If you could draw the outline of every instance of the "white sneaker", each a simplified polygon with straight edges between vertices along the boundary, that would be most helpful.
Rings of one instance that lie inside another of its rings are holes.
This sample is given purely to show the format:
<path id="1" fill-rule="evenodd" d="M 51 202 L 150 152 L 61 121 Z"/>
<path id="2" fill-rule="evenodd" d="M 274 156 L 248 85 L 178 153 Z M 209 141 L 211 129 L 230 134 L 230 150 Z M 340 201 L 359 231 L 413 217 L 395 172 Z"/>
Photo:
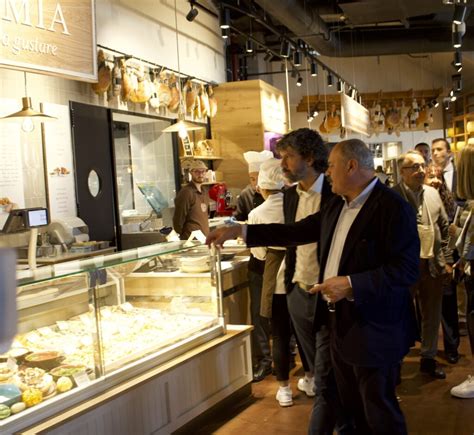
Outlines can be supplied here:
<path id="1" fill-rule="evenodd" d="M 474 376 L 469 375 L 467 379 L 467 380 L 456 386 L 451 389 L 451 395 L 460 398 L 474 398 Z"/>
<path id="2" fill-rule="evenodd" d="M 309 397 L 314 397 L 316 393 L 315 392 L 315 388 L 314 377 L 310 378 L 303 377 L 298 380 L 297 387 L 298 390 L 303 392 Z"/>
<path id="3" fill-rule="evenodd" d="M 285 387 L 279 387 L 279 389 L 276 395 L 276 399 L 279 403 L 280 406 L 284 407 L 288 407 L 293 405 L 292 394 L 291 388 L 292 387 L 289 386 Z"/>

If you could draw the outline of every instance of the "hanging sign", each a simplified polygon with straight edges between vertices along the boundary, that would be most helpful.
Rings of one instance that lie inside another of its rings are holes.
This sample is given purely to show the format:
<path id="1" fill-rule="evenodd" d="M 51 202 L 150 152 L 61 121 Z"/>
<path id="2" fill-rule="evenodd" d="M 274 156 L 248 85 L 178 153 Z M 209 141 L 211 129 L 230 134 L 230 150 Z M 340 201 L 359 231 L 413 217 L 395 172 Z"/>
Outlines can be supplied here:
<path id="1" fill-rule="evenodd" d="M 369 112 L 364 106 L 360 104 L 356 101 L 343 93 L 341 96 L 341 116 L 342 126 L 346 129 L 369 136 L 369 126 L 370 122 L 369 117 Z"/>
<path id="2" fill-rule="evenodd" d="M 94 0 L 0 0 L 0 65 L 19 69 L 62 76 L 73 79 L 81 79 L 85 81 L 97 81 L 97 73 Z"/>

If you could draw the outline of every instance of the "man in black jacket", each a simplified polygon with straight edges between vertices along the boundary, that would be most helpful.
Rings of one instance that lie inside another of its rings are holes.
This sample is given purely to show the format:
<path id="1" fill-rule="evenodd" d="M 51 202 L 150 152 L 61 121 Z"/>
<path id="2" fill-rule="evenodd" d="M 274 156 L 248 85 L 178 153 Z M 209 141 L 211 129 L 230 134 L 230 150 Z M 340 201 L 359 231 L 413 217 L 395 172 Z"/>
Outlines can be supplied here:
<path id="1" fill-rule="evenodd" d="M 413 342 L 415 326 L 409 288 L 417 281 L 420 248 L 414 211 L 400 196 L 383 185 L 374 176 L 373 157 L 367 146 L 360 140 L 353 139 L 338 143 L 330 153 L 328 174 L 332 182 L 332 191 L 337 195 L 321 211 L 294 224 L 280 224 L 237 226 L 219 229 L 208 235 L 207 242 L 221 245 L 225 240 L 243 235 L 249 246 L 266 245 L 296 246 L 316 241 L 320 244 L 320 267 L 319 284 L 309 291 L 320 292 L 330 304 L 329 309 L 322 304 L 318 304 L 318 312 L 326 313 L 331 332 L 331 353 L 338 388 L 344 408 L 353 417 L 357 434 L 407 434 L 406 424 L 395 394 L 399 363 Z"/>

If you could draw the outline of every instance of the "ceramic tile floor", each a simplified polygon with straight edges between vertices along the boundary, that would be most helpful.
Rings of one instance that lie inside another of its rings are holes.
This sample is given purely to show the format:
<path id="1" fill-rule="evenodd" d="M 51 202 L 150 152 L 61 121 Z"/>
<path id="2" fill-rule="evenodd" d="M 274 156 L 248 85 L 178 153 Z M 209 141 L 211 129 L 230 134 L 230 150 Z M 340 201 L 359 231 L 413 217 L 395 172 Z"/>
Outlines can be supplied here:
<path id="1" fill-rule="evenodd" d="M 474 399 L 454 399 L 449 392 L 450 388 L 466 379 L 468 374 L 474 374 L 474 362 L 470 354 L 467 337 L 462 337 L 460 349 L 462 357 L 456 366 L 447 364 L 440 351 L 438 360 L 444 367 L 448 377 L 444 380 L 433 380 L 419 372 L 418 350 L 414 348 L 405 360 L 402 372 L 402 383 L 398 391 L 402 400 L 401 405 L 406 417 L 410 435 L 461 435 L 474 434 Z M 252 385 L 252 397 L 218 414 L 219 418 L 215 418 L 200 428 L 195 434 L 242 435 L 305 434 L 312 405 L 312 399 L 307 398 L 304 394 L 296 390 L 297 378 L 303 374 L 300 364 L 291 372 L 291 381 L 294 397 L 294 406 L 287 408 L 279 407 L 274 397 L 277 389 L 277 382 L 273 376 L 269 376 L 263 381 Z"/>

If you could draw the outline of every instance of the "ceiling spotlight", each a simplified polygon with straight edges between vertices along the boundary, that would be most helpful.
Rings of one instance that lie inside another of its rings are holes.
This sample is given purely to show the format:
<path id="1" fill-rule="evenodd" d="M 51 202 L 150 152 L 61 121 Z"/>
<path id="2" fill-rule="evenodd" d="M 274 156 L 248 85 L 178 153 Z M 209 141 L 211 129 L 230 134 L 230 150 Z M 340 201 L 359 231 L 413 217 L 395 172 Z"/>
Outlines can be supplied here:
<path id="1" fill-rule="evenodd" d="M 307 122 L 310 123 L 314 120 L 314 116 L 313 118 L 312 114 L 308 114 L 307 117 Z"/>
<path id="2" fill-rule="evenodd" d="M 220 17 L 220 28 L 223 29 L 229 29 L 230 27 L 230 10 L 226 8 L 225 8 L 221 10 Z"/>
<path id="3" fill-rule="evenodd" d="M 462 78 L 461 74 L 454 74 L 456 75 L 452 75 L 452 80 L 453 88 L 454 92 L 460 92 L 462 89 Z"/>
<path id="4" fill-rule="evenodd" d="M 453 62 L 451 62 L 452 67 L 458 72 L 458 73 L 462 71 L 462 65 L 457 65 Z"/>
<path id="5" fill-rule="evenodd" d="M 333 82 L 334 80 L 332 75 L 329 71 L 328 73 L 327 80 L 327 85 L 328 87 L 332 87 L 333 86 Z"/>
<path id="6" fill-rule="evenodd" d="M 296 83 L 296 86 L 301 87 L 303 83 L 303 78 L 300 76 L 299 76 Z"/>
<path id="7" fill-rule="evenodd" d="M 464 22 L 460 24 L 452 24 L 452 43 L 454 48 L 460 48 L 462 45 L 462 39 L 466 31 L 466 25 Z"/>
<path id="8" fill-rule="evenodd" d="M 437 99 L 433 99 L 432 101 L 431 99 L 431 103 L 432 107 L 437 108 L 439 105 L 439 103 Z"/>
<path id="9" fill-rule="evenodd" d="M 448 97 L 446 100 L 446 97 L 443 101 L 443 106 L 445 110 L 449 110 L 450 106 L 450 100 Z"/>
<path id="10" fill-rule="evenodd" d="M 345 88 L 343 81 L 339 79 L 337 83 L 337 91 L 338 93 L 342 93 L 344 90 L 344 86 Z"/>
<path id="11" fill-rule="evenodd" d="M 248 53 L 252 53 L 253 51 L 253 41 L 251 39 L 247 39 L 245 47 L 246 52 Z"/>
<path id="12" fill-rule="evenodd" d="M 464 21 L 466 13 L 467 7 L 464 5 L 459 3 L 455 5 L 454 11 L 453 20 L 452 20 L 454 24 L 460 24 Z"/>
<path id="13" fill-rule="evenodd" d="M 450 5 L 454 4 L 454 0 L 443 0 L 443 4 Z"/>
<path id="14" fill-rule="evenodd" d="M 319 112 L 317 108 L 318 107 L 316 107 L 312 109 L 311 114 L 313 117 L 314 118 L 318 116 Z"/>
<path id="15" fill-rule="evenodd" d="M 316 77 L 318 74 L 318 66 L 316 62 L 311 62 L 310 68 L 311 76 Z"/>
<path id="16" fill-rule="evenodd" d="M 457 96 L 453 94 L 450 99 L 451 102 L 455 102 L 457 100 Z"/>
<path id="17" fill-rule="evenodd" d="M 454 62 L 453 62 L 455 66 L 461 66 L 462 64 L 462 52 L 457 50 L 456 50 L 454 54 Z"/>
<path id="18" fill-rule="evenodd" d="M 300 66 L 302 63 L 302 53 L 298 50 L 296 50 L 293 54 L 293 62 L 295 66 Z"/>
<path id="19" fill-rule="evenodd" d="M 191 1 L 190 3 L 191 7 L 190 11 L 188 12 L 186 16 L 186 20 L 190 22 L 194 21 L 194 20 L 197 16 L 199 12 L 194 6 L 194 2 Z"/>
<path id="20" fill-rule="evenodd" d="M 287 58 L 290 56 L 291 52 L 291 46 L 288 40 L 284 38 L 283 37 L 281 44 L 280 51 L 280 55 L 285 58 Z"/>
<path id="21" fill-rule="evenodd" d="M 221 37 L 224 39 L 228 39 L 230 35 L 230 29 L 228 28 L 221 28 Z"/>

